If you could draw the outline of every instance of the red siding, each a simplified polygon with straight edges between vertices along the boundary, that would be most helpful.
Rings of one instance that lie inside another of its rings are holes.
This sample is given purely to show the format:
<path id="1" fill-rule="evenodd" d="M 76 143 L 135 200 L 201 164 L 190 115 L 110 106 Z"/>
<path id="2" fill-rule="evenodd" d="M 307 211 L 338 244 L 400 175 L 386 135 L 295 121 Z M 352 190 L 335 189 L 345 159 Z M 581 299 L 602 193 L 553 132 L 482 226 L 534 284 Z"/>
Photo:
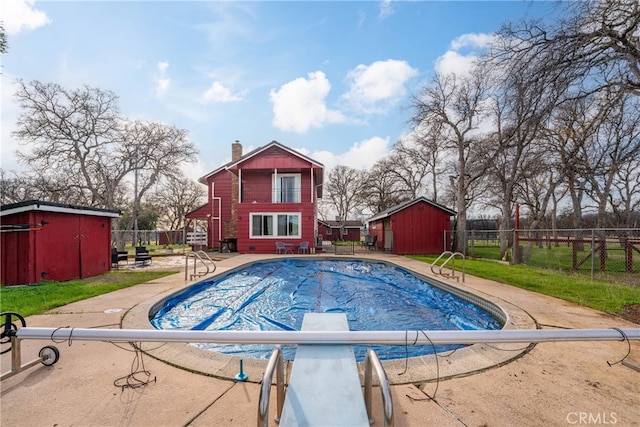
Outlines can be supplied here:
<path id="1" fill-rule="evenodd" d="M 342 240 L 347 241 L 360 241 L 361 237 L 360 229 L 350 228 L 347 229 L 347 234 L 340 236 L 340 229 L 327 227 L 327 226 L 321 223 L 318 226 L 318 233 L 322 236 L 323 240 L 330 241 Z"/>
<path id="2" fill-rule="evenodd" d="M 207 205 L 191 213 L 187 218 L 194 218 L 207 221 L 208 237 L 208 248 L 219 247 L 219 241 L 230 237 L 225 235 L 225 224 L 228 224 L 231 219 L 232 173 L 224 170 L 207 178 L 209 200 Z"/>
<path id="3" fill-rule="evenodd" d="M 210 182 L 214 182 L 213 191 L 214 200 L 212 204 L 213 208 L 209 223 L 209 247 L 219 247 L 219 241 L 230 237 L 225 235 L 225 225 L 231 221 L 231 206 L 232 184 L 232 174 L 227 171 L 223 171 L 210 178 Z"/>
<path id="4" fill-rule="evenodd" d="M 280 172 L 280 169 L 291 169 L 295 170 L 311 168 L 311 163 L 280 148 L 275 146 L 269 148 L 262 152 L 245 160 L 238 165 L 239 168 L 244 169 L 278 169 Z"/>
<path id="5" fill-rule="evenodd" d="M 38 231 L 2 233 L 2 269 L 1 282 L 6 285 L 38 283 L 43 280 L 63 281 L 98 275 L 110 270 L 111 218 L 99 216 L 79 215 L 65 213 L 38 211 L 31 211 L 3 217 L 3 224 L 35 224 L 45 220 L 46 224 Z"/>
<path id="6" fill-rule="evenodd" d="M 393 254 L 440 254 L 444 249 L 444 231 L 451 229 L 449 213 L 422 200 L 384 218 L 370 223 L 369 236 L 378 236 L 377 245 L 379 250 L 392 247 Z M 391 233 L 393 242 L 385 242 L 385 238 L 389 238 Z"/>
<path id="7" fill-rule="evenodd" d="M 265 204 L 261 205 L 249 204 L 240 204 L 238 211 L 239 216 L 238 225 L 238 251 L 242 253 L 275 253 L 275 241 L 281 241 L 287 243 L 292 243 L 297 246 L 302 241 L 308 241 L 310 248 L 314 247 L 314 238 L 315 234 L 314 225 L 314 205 L 309 203 L 297 204 L 286 204 Z M 250 214 L 256 212 L 301 213 L 301 237 L 250 238 L 249 226 L 250 222 Z"/>
<path id="8" fill-rule="evenodd" d="M 391 220 L 391 225 L 393 232 L 393 245 L 394 253 L 399 254 L 433 254 L 442 252 L 444 245 L 444 230 L 450 230 L 450 215 L 442 210 L 423 202 L 419 202 L 392 215 Z"/>

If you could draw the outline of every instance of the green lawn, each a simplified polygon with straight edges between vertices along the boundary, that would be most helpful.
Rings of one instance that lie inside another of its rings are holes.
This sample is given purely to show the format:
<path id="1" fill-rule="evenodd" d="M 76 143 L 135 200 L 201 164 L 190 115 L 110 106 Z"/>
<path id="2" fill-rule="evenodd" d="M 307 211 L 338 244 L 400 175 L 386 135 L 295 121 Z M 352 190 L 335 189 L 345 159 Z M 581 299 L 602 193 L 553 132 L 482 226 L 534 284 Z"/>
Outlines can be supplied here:
<path id="1" fill-rule="evenodd" d="M 640 287 L 618 283 L 607 280 L 591 279 L 582 275 L 564 271 L 556 271 L 522 265 L 506 265 L 490 261 L 472 260 L 467 259 L 465 263 L 465 272 L 469 274 L 511 285 L 528 290 L 551 296 L 609 313 L 617 314 L 623 313 L 625 305 L 640 304 Z M 410 258 L 430 263 L 434 261 L 436 257 L 428 256 L 410 256 Z"/>
<path id="2" fill-rule="evenodd" d="M 143 272 L 119 271 L 112 271 L 105 274 L 84 279 L 61 282 L 48 281 L 38 285 L 26 286 L 0 286 L 0 312 L 16 312 L 23 316 L 27 316 L 44 312 L 66 304 L 150 281 L 176 272 L 147 271 Z"/>
<path id="3" fill-rule="evenodd" d="M 564 243 L 549 246 L 545 245 L 541 246 L 531 245 L 528 256 L 526 254 L 528 243 L 522 241 L 524 263 L 530 266 L 551 269 L 573 271 L 573 247 Z M 597 245 L 593 266 L 595 271 L 600 271 L 603 266 L 607 272 L 614 273 L 624 272 L 627 268 L 624 249 L 619 245 L 609 243 L 602 259 Z M 500 260 L 500 248 L 497 240 L 492 241 L 484 240 L 469 241 L 468 253 L 469 257 Z M 590 243 L 585 243 L 582 251 L 576 252 L 576 260 L 579 265 L 577 270 L 590 273 L 592 267 L 591 248 Z M 640 253 L 633 253 L 632 269 L 636 272 L 640 271 Z M 509 249 L 509 259 L 511 259 L 511 249 Z"/>

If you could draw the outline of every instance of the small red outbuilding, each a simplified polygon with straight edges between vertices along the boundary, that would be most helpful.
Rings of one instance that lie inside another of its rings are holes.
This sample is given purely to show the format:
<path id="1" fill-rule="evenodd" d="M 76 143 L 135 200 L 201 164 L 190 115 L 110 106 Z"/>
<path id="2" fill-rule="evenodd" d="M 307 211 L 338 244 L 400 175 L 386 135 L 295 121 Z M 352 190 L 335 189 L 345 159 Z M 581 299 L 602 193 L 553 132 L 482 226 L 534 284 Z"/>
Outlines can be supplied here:
<path id="1" fill-rule="evenodd" d="M 423 197 L 419 197 L 410 201 L 400 204 L 377 214 L 367 220 L 370 237 L 377 236 L 376 247 L 397 254 L 437 254 L 443 252 L 445 244 L 444 239 L 445 230 L 451 230 L 451 217 L 455 215 L 455 211 L 451 210 Z"/>
<path id="2" fill-rule="evenodd" d="M 1 265 L 0 284 L 7 285 L 33 284 L 45 280 L 63 281 L 99 275 L 111 269 L 111 219 L 120 217 L 119 211 L 32 200 L 0 206 L 0 251 Z"/>

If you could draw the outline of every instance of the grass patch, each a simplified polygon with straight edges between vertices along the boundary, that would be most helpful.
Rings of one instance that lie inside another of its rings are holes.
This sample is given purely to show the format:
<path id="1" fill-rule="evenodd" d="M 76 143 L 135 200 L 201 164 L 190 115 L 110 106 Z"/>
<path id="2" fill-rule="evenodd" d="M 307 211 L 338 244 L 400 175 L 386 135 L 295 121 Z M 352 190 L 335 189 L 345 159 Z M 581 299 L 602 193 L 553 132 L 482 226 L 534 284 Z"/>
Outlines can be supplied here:
<path id="1" fill-rule="evenodd" d="M 640 304 L 640 287 L 632 286 L 599 279 L 592 280 L 582 275 L 564 271 L 560 272 L 521 265 L 507 265 L 489 261 L 471 260 L 466 260 L 465 265 L 466 273 L 479 277 L 492 280 L 558 298 L 598 310 L 614 314 L 623 314 L 625 305 Z M 433 262 L 436 257 L 426 256 L 409 256 L 410 258 L 429 263 Z"/>
<path id="2" fill-rule="evenodd" d="M 174 274 L 174 272 L 147 271 L 143 272 L 121 271 L 112 271 L 101 275 L 88 278 L 63 282 L 46 281 L 38 285 L 22 286 L 0 286 L 0 312 L 12 311 L 24 316 L 38 314 L 70 303 L 150 281 L 167 275 Z"/>

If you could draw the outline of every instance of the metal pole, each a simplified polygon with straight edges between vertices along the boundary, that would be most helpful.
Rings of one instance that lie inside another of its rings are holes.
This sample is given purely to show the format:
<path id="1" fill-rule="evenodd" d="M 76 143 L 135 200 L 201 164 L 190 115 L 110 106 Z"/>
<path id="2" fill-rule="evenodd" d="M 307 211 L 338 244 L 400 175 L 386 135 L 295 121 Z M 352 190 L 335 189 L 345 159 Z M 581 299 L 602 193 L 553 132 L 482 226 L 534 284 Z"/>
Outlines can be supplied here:
<path id="1" fill-rule="evenodd" d="M 394 422 L 392 396 L 388 379 L 380 361 L 375 351 L 370 348 L 366 354 L 365 360 L 364 377 L 364 397 L 369 423 L 373 424 L 375 420 L 372 414 L 372 367 L 375 369 L 380 385 L 383 406 L 384 422 L 384 427 L 394 427 Z"/>
<path id="2" fill-rule="evenodd" d="M 594 280 L 595 268 L 595 231 L 593 228 L 591 231 L 591 279 Z"/>
<path id="3" fill-rule="evenodd" d="M 217 343 L 270 344 L 372 344 L 395 345 L 418 344 L 526 343 L 572 341 L 620 341 L 624 339 L 623 335 L 630 340 L 640 340 L 640 328 L 616 329 L 518 330 L 460 330 L 450 331 L 434 330 L 379 331 L 220 331 L 168 330 L 122 329 L 55 328 L 24 327 L 9 333 L 20 339 L 106 341 L 135 342 L 184 342 Z"/>

